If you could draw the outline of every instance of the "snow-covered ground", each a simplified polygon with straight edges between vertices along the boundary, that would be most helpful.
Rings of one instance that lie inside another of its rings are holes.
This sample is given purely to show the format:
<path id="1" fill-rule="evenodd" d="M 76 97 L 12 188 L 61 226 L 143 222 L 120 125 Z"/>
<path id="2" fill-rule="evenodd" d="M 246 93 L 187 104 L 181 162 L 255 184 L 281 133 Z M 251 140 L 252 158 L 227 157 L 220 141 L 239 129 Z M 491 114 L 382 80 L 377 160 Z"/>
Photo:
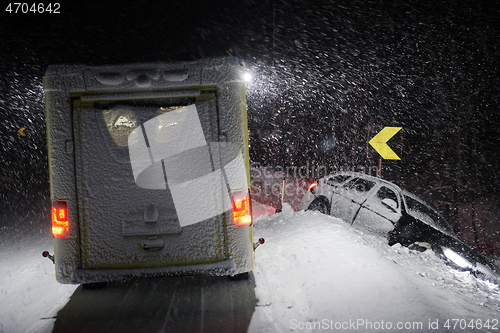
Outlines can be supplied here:
<path id="1" fill-rule="evenodd" d="M 55 279 L 54 264 L 40 255 L 45 249 L 53 253 L 53 247 L 51 237 L 48 232 L 37 235 L 30 235 L 24 238 L 13 237 L 13 231 L 3 229 L 0 238 L 0 333 L 19 333 L 24 332 L 28 333 L 51 332 L 55 317 L 60 309 L 66 304 L 77 287 L 73 285 L 61 285 Z"/>
<path id="2" fill-rule="evenodd" d="M 93 290 L 85 294 L 81 287 L 59 284 L 55 281 L 53 264 L 39 254 L 44 250 L 52 250 L 50 236 L 45 234 L 21 240 L 2 236 L 0 240 L 0 333 L 33 332 L 64 332 L 71 320 L 86 324 L 87 330 L 76 328 L 72 331 L 89 331 L 93 327 L 105 327 L 107 332 L 145 332 L 146 327 L 155 327 L 150 332 L 169 331 L 169 321 L 160 317 L 174 317 L 178 309 L 171 305 L 174 295 L 189 293 L 190 297 L 183 297 L 195 305 L 199 296 L 202 309 L 190 309 L 193 317 L 179 316 L 190 323 L 188 331 L 211 331 L 221 325 L 221 331 L 276 332 L 320 332 L 324 331 L 355 332 L 500 332 L 500 291 L 498 286 L 478 280 L 467 273 L 457 271 L 447 266 L 431 252 L 418 253 L 397 245 L 392 247 L 387 246 L 384 240 L 361 232 L 335 218 L 314 212 L 294 212 L 289 205 L 285 205 L 282 213 L 271 215 L 274 209 L 256 204 L 254 208 L 257 215 L 264 214 L 255 220 L 255 238 L 264 237 L 267 241 L 256 250 L 256 263 L 251 282 L 242 285 L 240 281 L 222 282 L 205 279 L 200 283 L 194 278 L 167 283 L 133 281 L 121 287 L 117 284 L 108 290 Z M 219 299 L 229 292 L 230 297 L 220 302 L 211 302 L 208 297 Z M 233 323 L 228 328 L 227 313 L 232 313 Z M 255 287 L 256 302 L 247 291 Z M 236 325 L 239 321 L 237 314 L 243 318 L 244 327 Z M 248 312 L 241 315 L 237 307 Z M 198 318 L 205 323 L 197 325 Z M 159 327 L 152 324 L 161 321 Z M 240 294 L 242 301 L 235 300 Z M 221 311 L 210 308 L 218 306 Z M 203 290 L 198 296 L 197 289 Z M 134 313 L 138 318 L 130 318 Z"/>
<path id="3" fill-rule="evenodd" d="M 379 332 L 384 331 L 419 332 L 500 331 L 500 295 L 498 286 L 478 280 L 468 273 L 457 271 L 447 266 L 430 251 L 422 253 L 411 251 L 398 244 L 390 248 L 384 239 L 363 233 L 335 218 L 315 212 L 294 212 L 286 203 L 283 212 L 272 216 L 261 216 L 255 223 L 255 237 L 265 237 L 266 243 L 256 251 L 257 258 L 255 267 L 256 295 L 259 301 L 250 326 L 251 332 L 326 331 Z"/>

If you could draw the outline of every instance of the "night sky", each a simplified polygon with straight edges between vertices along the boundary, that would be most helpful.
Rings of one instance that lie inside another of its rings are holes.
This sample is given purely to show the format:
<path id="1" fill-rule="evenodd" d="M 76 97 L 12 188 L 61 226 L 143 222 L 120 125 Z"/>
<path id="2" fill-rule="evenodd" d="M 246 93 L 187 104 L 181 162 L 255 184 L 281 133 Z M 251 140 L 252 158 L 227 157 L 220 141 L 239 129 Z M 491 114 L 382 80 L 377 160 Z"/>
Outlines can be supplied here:
<path id="1" fill-rule="evenodd" d="M 41 84 L 44 66 L 53 63 L 107 64 L 111 63 L 190 60 L 211 56 L 238 55 L 244 58 L 255 79 L 248 86 L 248 103 L 252 161 L 261 165 L 300 166 L 328 166 L 332 169 L 370 168 L 377 165 L 379 157 L 365 142 L 385 126 L 401 126 L 404 130 L 390 142 L 402 161 L 384 161 L 384 177 L 397 182 L 438 204 L 443 200 L 462 202 L 482 196 L 497 198 L 500 186 L 500 155 L 497 151 L 500 141 L 500 24 L 499 1 L 261 1 L 238 1 L 132 1 L 61 4 L 60 14 L 6 13 L 3 7 L 0 16 L 0 113 L 1 213 L 2 221 L 16 221 L 33 216 L 46 216 L 49 198 L 43 99 Z M 453 194 L 444 199 L 430 194 L 429 188 L 450 188 Z M 26 137 L 16 131 L 25 126 Z"/>

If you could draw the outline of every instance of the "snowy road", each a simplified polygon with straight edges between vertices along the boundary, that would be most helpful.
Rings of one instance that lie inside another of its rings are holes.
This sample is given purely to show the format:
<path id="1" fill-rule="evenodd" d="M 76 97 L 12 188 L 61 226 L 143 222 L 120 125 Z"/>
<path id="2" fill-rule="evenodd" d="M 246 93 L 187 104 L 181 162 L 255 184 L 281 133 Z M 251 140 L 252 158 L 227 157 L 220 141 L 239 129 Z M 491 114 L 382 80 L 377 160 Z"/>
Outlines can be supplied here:
<path id="1" fill-rule="evenodd" d="M 313 212 L 293 212 L 289 206 L 285 206 L 283 213 L 272 216 L 262 216 L 255 221 L 255 237 L 265 237 L 267 242 L 256 250 L 256 265 L 250 281 L 232 281 L 217 277 L 189 277 L 145 280 L 111 284 L 106 289 L 86 290 L 78 286 L 59 285 L 54 278 L 53 264 L 39 256 L 42 250 L 51 249 L 50 236 L 41 235 L 34 239 L 15 240 L 11 238 L 0 240 L 0 333 L 32 332 L 294 332 L 471 332 L 471 327 L 460 328 L 465 323 L 475 325 L 474 332 L 500 332 L 500 294 L 498 286 L 477 280 L 468 274 L 451 269 L 429 252 L 418 253 L 399 246 L 388 247 L 382 239 L 362 233 L 334 218 Z"/>
<path id="2" fill-rule="evenodd" d="M 165 279 L 154 279 L 112 284 L 103 289 L 87 290 L 79 287 L 71 297 L 70 301 L 58 312 L 52 332 L 240 332 L 246 332 L 256 305 L 253 279 L 249 281 L 230 281 L 223 277 L 178 277 Z"/>

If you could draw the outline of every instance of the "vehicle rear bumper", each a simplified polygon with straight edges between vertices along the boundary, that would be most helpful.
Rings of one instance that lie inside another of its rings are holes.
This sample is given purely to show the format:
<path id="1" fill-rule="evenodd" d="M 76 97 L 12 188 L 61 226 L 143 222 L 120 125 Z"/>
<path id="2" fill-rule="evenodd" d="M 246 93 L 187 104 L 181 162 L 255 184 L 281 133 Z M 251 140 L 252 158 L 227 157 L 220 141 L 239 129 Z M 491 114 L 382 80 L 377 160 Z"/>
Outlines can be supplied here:
<path id="1" fill-rule="evenodd" d="M 248 267 L 245 269 L 237 269 L 234 260 L 225 260 L 215 263 L 180 266 L 173 266 L 137 268 L 103 269 L 77 269 L 67 278 L 58 282 L 68 284 L 82 284 L 108 282 L 120 280 L 128 280 L 140 278 L 149 278 L 167 276 L 207 275 L 216 276 L 232 276 L 251 271 L 252 267 Z"/>

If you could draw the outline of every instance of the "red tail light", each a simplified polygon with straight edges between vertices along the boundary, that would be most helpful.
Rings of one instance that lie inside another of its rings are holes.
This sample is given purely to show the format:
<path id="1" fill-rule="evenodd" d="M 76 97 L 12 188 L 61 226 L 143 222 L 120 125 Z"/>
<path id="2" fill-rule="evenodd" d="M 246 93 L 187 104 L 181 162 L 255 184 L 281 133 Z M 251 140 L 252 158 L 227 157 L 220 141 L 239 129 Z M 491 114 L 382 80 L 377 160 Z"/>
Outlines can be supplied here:
<path id="1" fill-rule="evenodd" d="M 232 215 L 232 224 L 238 227 L 241 227 L 249 225 L 252 223 L 251 206 L 250 201 L 250 197 L 247 191 L 234 191 L 232 195 L 232 204 L 233 208 Z"/>
<path id="2" fill-rule="evenodd" d="M 310 184 L 309 189 L 310 190 L 312 190 L 318 186 L 318 182 L 314 182 Z"/>
<path id="3" fill-rule="evenodd" d="M 70 228 L 68 214 L 68 209 L 67 202 L 63 201 L 56 201 L 52 207 L 52 233 L 55 238 L 62 238 L 66 237 L 70 235 Z"/>

